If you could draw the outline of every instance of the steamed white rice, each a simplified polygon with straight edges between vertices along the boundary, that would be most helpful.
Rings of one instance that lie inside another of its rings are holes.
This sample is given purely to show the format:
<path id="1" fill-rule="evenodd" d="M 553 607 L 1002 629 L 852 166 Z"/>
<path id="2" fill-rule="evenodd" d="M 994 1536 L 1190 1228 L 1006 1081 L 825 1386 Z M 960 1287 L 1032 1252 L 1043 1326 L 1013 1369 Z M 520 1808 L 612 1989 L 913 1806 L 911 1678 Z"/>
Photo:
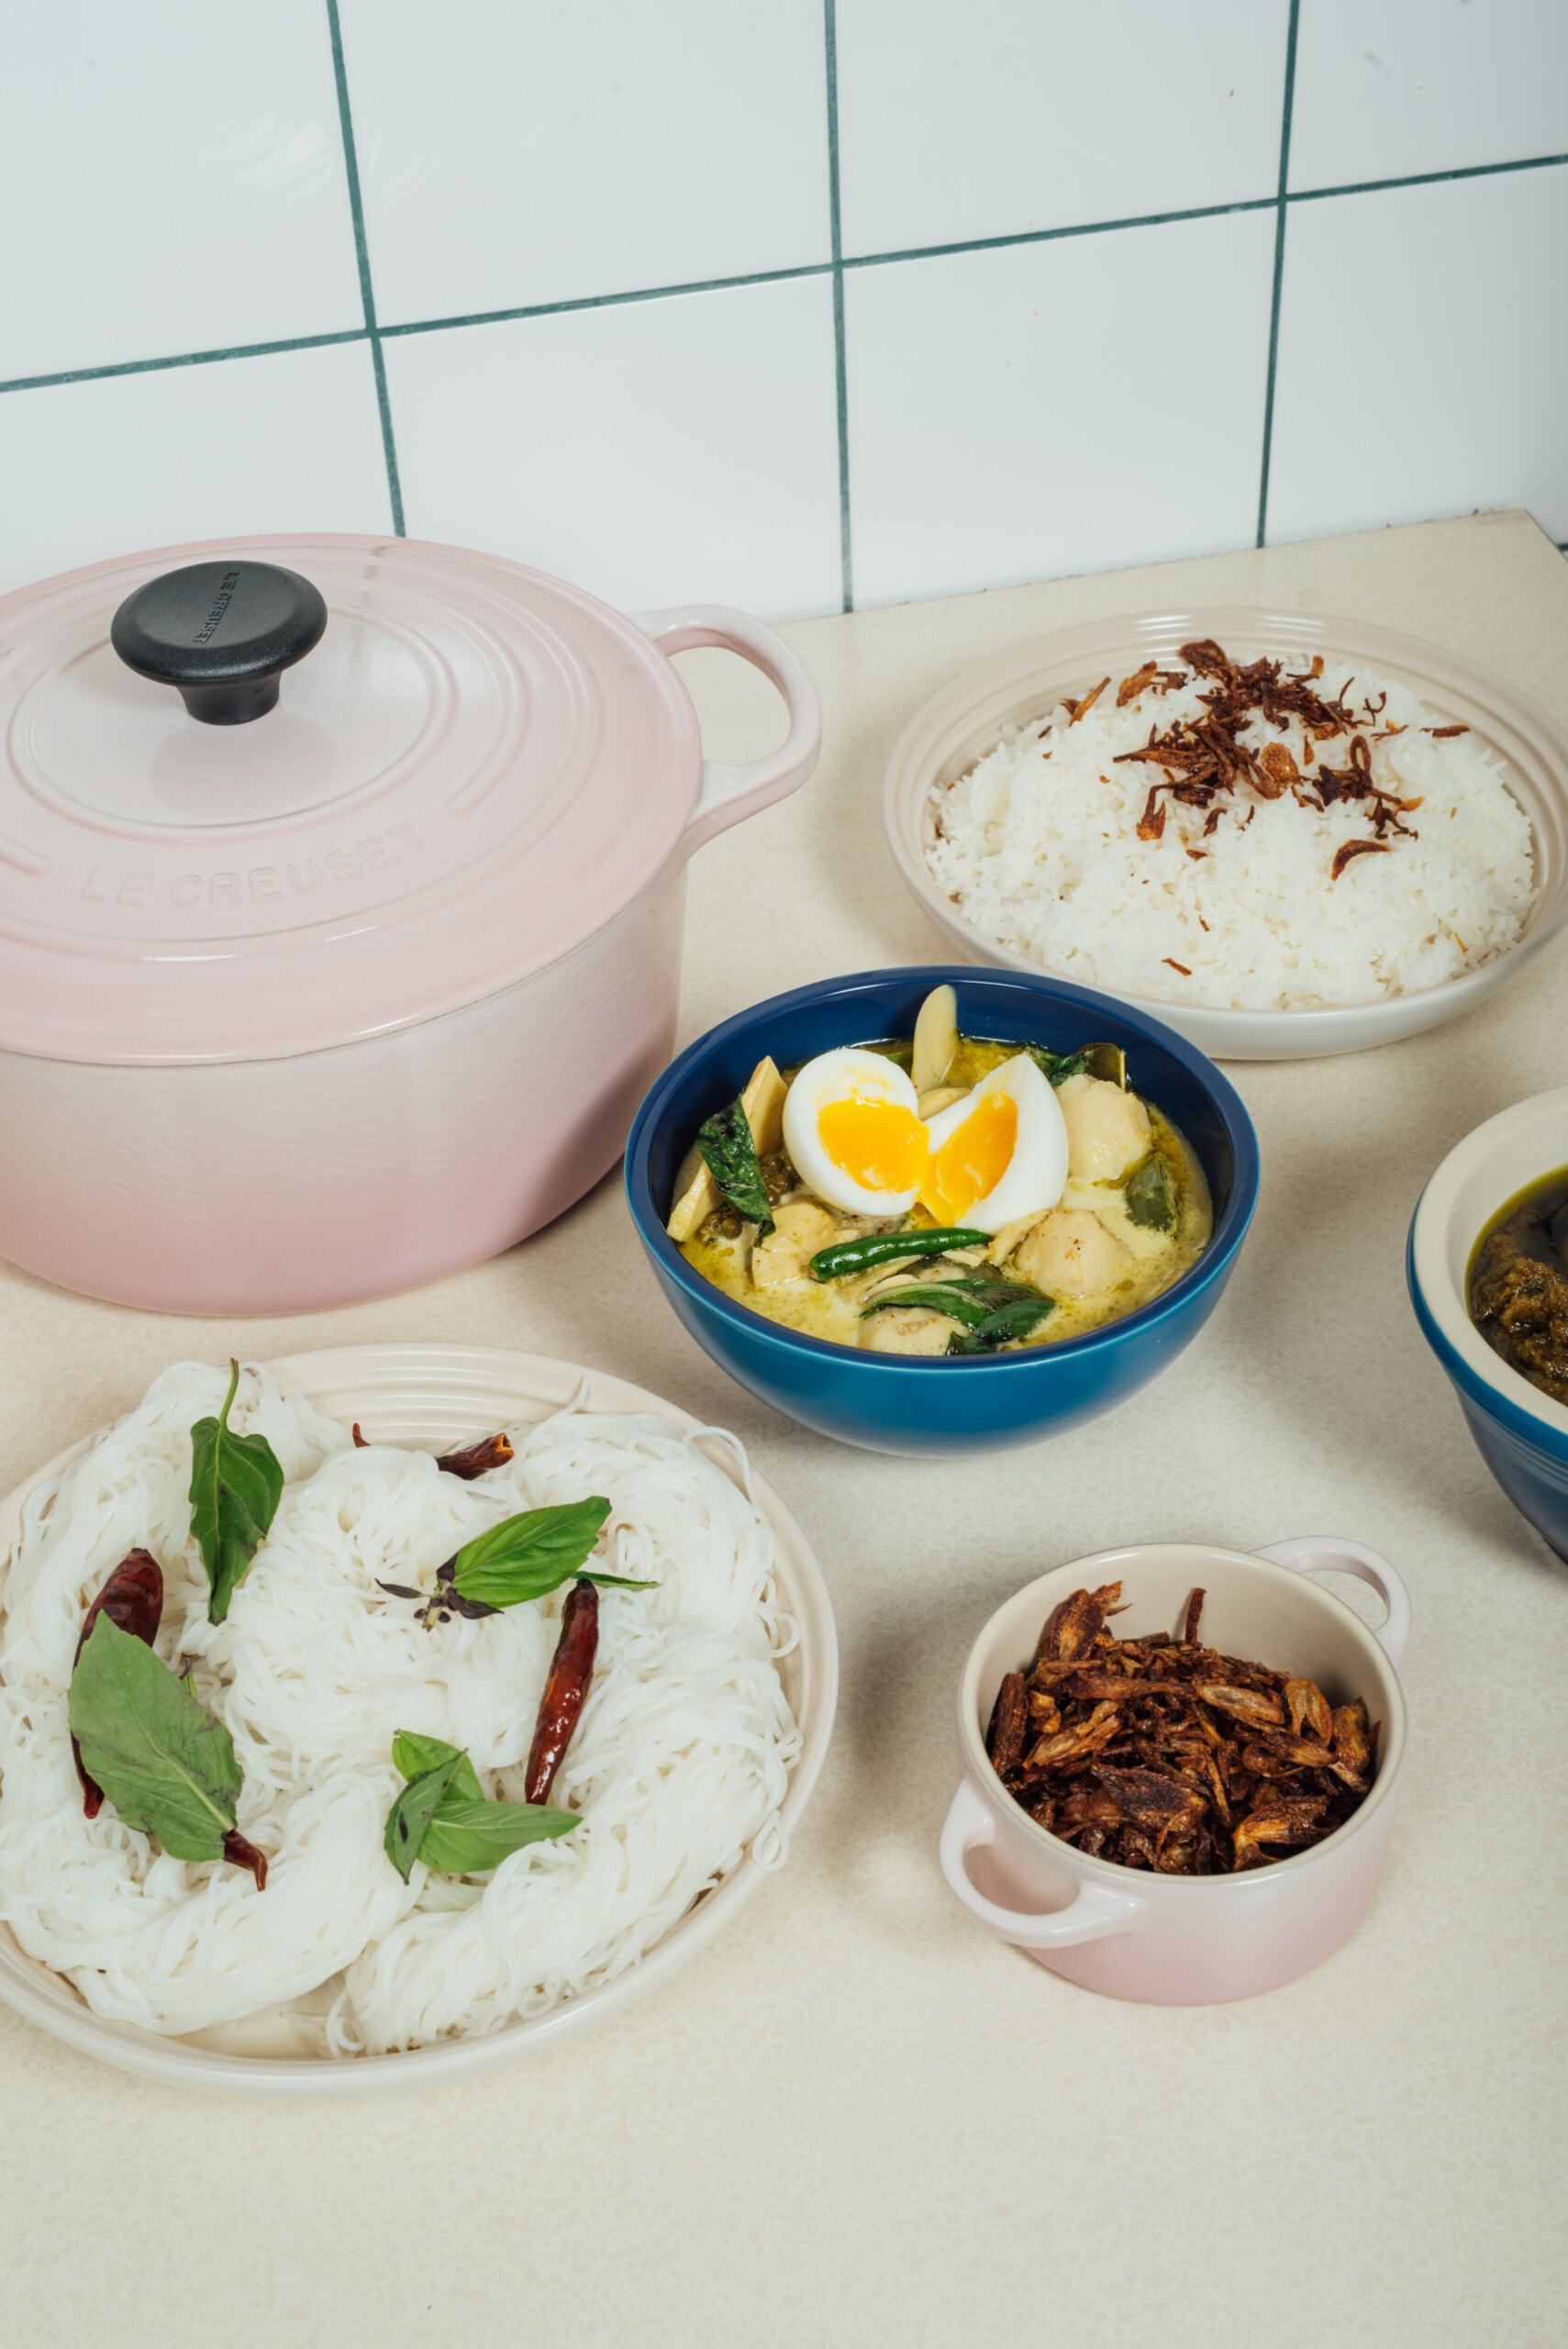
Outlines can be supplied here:
<path id="1" fill-rule="evenodd" d="M 1348 841 L 1373 838 L 1366 817 L 1344 803 L 1316 810 L 1290 795 L 1264 801 L 1245 788 L 1215 801 L 1225 812 L 1206 835 L 1206 811 L 1162 796 L 1167 822 L 1159 841 L 1140 841 L 1135 829 L 1161 768 L 1114 761 L 1182 718 L 1204 716 L 1201 676 L 1162 696 L 1149 687 L 1118 709 L 1116 679 L 1074 725 L 1066 707 L 1005 735 L 996 749 L 952 785 L 933 789 L 926 854 L 933 877 L 977 930 L 1060 975 L 1108 991 L 1199 1005 L 1262 1009 L 1344 1006 L 1429 988 L 1492 961 L 1518 941 L 1536 888 L 1529 822 L 1505 785 L 1498 764 L 1472 732 L 1437 740 L 1428 729 L 1445 722 L 1402 685 L 1339 662 L 1314 687 L 1328 701 L 1345 694 L 1353 714 L 1387 696 L 1374 726 L 1406 729 L 1372 746 L 1372 781 L 1421 807 L 1405 817 L 1415 837 L 1388 834 L 1390 854 L 1358 855 L 1332 880 L 1334 853 Z M 1239 739 L 1253 750 L 1281 742 L 1310 776 L 1299 719 L 1283 731 L 1256 715 Z M 1347 736 L 1316 744 L 1318 762 L 1344 765 Z"/>

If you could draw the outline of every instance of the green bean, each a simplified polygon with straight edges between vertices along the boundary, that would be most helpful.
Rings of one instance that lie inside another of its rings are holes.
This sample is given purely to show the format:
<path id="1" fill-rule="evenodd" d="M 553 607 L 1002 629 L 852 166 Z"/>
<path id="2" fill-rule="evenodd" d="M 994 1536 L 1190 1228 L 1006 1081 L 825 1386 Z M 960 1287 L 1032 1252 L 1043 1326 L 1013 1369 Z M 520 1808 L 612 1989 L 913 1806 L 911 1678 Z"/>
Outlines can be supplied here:
<path id="1" fill-rule="evenodd" d="M 807 1269 L 817 1281 L 829 1281 L 902 1259 L 941 1254 L 953 1248 L 989 1245 L 992 1235 L 975 1229 L 953 1228 L 877 1233 L 829 1245 L 812 1257 Z"/>

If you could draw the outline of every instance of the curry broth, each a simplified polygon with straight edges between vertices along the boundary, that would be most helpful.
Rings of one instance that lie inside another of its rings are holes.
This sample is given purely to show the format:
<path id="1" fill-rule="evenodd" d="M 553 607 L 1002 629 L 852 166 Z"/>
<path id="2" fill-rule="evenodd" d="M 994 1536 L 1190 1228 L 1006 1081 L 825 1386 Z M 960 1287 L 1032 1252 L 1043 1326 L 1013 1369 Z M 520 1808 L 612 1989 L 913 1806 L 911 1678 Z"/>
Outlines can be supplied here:
<path id="1" fill-rule="evenodd" d="M 1466 1278 L 1466 1301 L 1472 1322 L 1496 1353 L 1538 1389 L 1560 1404 L 1568 1405 L 1568 1167 L 1559 1167 L 1516 1192 L 1492 1217 L 1473 1249 Z"/>
<path id="2" fill-rule="evenodd" d="M 1131 1272 L 1107 1289 L 1084 1298 L 1061 1298 L 1034 1333 L 999 1347 L 998 1352 L 1060 1343 L 1126 1317 L 1157 1298 L 1197 1262 L 1212 1234 L 1212 1206 L 1203 1166 L 1183 1135 L 1140 1094 L 1151 1120 L 1153 1148 L 1165 1164 L 1176 1208 L 1175 1230 L 1168 1233 L 1132 1221 L 1120 1184 L 1085 1182 L 1070 1177 L 1059 1205 L 1094 1211 L 1133 1258 Z M 730 1211 L 719 1209 L 680 1246 L 683 1254 L 701 1275 L 748 1309 L 817 1340 L 859 1349 L 864 1326 L 862 1311 L 872 1293 L 886 1291 L 891 1268 L 886 1265 L 828 1283 L 806 1279 L 762 1291 L 748 1272 L 752 1230 Z M 1025 1048 L 1015 1042 L 961 1036 L 945 1082 L 968 1088 Z M 864 1048 L 907 1064 L 910 1048 L 906 1041 L 876 1041 Z M 905 1219 L 905 1229 L 929 1229 L 934 1219 L 918 1205 Z M 924 1265 L 906 1268 L 913 1278 L 932 1276 Z M 792 1083 L 801 1063 L 782 1072 Z M 816 1197 L 802 1184 L 798 1196 Z M 899 1229 L 890 1222 L 868 1229 Z"/>

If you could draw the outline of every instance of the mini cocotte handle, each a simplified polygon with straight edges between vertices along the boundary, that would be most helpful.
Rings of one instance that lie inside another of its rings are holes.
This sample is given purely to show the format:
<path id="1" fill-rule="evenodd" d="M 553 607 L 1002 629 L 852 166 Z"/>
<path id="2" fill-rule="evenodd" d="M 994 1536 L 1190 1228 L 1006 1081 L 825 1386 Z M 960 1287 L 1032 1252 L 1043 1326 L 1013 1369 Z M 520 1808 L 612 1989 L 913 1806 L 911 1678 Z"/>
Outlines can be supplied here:
<path id="1" fill-rule="evenodd" d="M 636 623 L 665 654 L 706 645 L 734 651 L 765 674 L 784 699 L 791 722 L 786 740 L 776 751 L 738 766 L 704 763 L 698 796 L 686 827 L 684 844 L 688 853 L 735 823 L 788 796 L 805 782 L 817 765 L 821 738 L 821 707 L 816 685 L 804 662 L 780 637 L 740 610 L 723 607 L 692 606 L 634 616 Z"/>
<path id="2" fill-rule="evenodd" d="M 1387 1612 L 1384 1624 L 1372 1632 L 1397 1671 L 1403 1656 L 1411 1626 L 1411 1609 L 1408 1590 L 1395 1567 L 1379 1552 L 1339 1537 L 1297 1537 L 1256 1551 L 1253 1554 L 1307 1575 L 1337 1571 L 1364 1581 L 1383 1598 Z"/>
<path id="3" fill-rule="evenodd" d="M 951 1891 L 975 1920 L 1006 1942 L 1033 1951 L 1062 1947 L 1129 1931 L 1142 1912 L 1143 1904 L 1136 1898 L 1082 1880 L 1072 1901 L 1057 1911 L 1034 1914 L 1008 1909 L 979 1894 L 967 1874 L 967 1854 L 995 1842 L 997 1822 L 990 1807 L 967 1775 L 958 1787 L 941 1832 L 939 1849 L 940 1867 Z"/>

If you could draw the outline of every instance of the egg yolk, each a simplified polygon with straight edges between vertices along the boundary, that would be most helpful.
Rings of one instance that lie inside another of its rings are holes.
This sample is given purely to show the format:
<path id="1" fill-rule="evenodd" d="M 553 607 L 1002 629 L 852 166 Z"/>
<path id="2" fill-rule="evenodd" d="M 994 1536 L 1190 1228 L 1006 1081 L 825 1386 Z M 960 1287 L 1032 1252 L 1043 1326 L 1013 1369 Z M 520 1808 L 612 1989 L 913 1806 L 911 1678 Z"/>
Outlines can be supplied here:
<path id="1" fill-rule="evenodd" d="M 826 1103 L 817 1116 L 817 1135 L 831 1163 L 854 1183 L 868 1191 L 906 1192 L 915 1189 L 926 1175 L 929 1159 L 927 1129 L 913 1109 L 888 1102 L 851 1097 Z"/>
<path id="2" fill-rule="evenodd" d="M 1007 1170 L 1017 1146 L 1018 1120 L 1017 1104 L 1009 1094 L 999 1088 L 984 1096 L 976 1108 L 933 1156 L 920 1193 L 921 1201 L 940 1225 L 961 1226 L 973 1207 L 994 1190 Z"/>

